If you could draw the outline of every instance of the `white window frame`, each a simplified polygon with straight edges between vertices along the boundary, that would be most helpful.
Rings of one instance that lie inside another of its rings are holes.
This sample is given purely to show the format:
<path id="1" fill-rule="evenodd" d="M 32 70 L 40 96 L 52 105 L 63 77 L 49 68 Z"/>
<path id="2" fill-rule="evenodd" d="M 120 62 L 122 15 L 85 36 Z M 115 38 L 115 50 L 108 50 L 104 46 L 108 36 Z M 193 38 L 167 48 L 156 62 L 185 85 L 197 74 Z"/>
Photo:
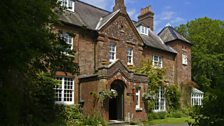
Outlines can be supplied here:
<path id="1" fill-rule="evenodd" d="M 67 10 L 74 12 L 75 6 L 75 2 L 71 0 L 60 0 L 61 4 L 61 6 L 66 7 Z"/>
<path id="2" fill-rule="evenodd" d="M 144 26 L 139 26 L 137 29 L 140 34 L 148 35 L 149 31 L 149 28 Z"/>
<path id="3" fill-rule="evenodd" d="M 163 68 L 163 60 L 161 56 L 156 56 L 155 54 L 152 59 L 152 65 L 157 68 Z"/>
<path id="4" fill-rule="evenodd" d="M 140 108 L 141 98 L 141 89 L 136 89 L 136 110 L 142 110 L 141 106 Z"/>
<path id="5" fill-rule="evenodd" d="M 133 49 L 132 48 L 128 48 L 128 53 L 127 57 L 128 59 L 127 64 L 129 65 L 133 65 Z"/>
<path id="6" fill-rule="evenodd" d="M 182 54 L 182 64 L 187 65 L 188 63 L 188 58 L 186 54 Z"/>
<path id="7" fill-rule="evenodd" d="M 195 105 L 200 106 L 203 104 L 203 102 L 202 104 L 203 98 L 203 94 L 204 96 L 203 92 L 202 92 L 199 90 L 195 88 L 193 88 L 191 94 L 191 105 L 193 106 L 197 106 Z"/>
<path id="8" fill-rule="evenodd" d="M 109 62 L 111 63 L 115 62 L 116 58 L 116 44 L 114 43 L 110 43 L 109 48 Z"/>
<path id="9" fill-rule="evenodd" d="M 60 80 L 60 84 L 56 86 L 55 85 L 54 91 L 55 89 L 55 103 L 57 104 L 72 105 L 74 104 L 74 88 L 75 90 L 74 80 L 73 78 L 65 77 L 56 77 L 57 80 Z M 66 101 L 65 99 L 67 98 L 65 98 L 66 94 L 66 91 L 68 91 L 71 93 L 67 93 L 67 95 L 72 95 L 70 96 L 72 97 L 68 96 Z M 70 100 L 67 99 L 72 99 Z M 70 84 L 72 85 L 69 85 Z"/>
<path id="10" fill-rule="evenodd" d="M 166 106 L 165 93 L 165 89 L 164 88 L 160 86 L 158 90 L 155 102 L 155 106 L 153 110 L 153 112 L 161 112 L 166 111 Z"/>
<path id="11" fill-rule="evenodd" d="M 73 50 L 73 37 L 67 33 L 66 32 L 62 32 L 61 34 L 60 32 L 60 38 L 64 40 L 66 43 L 67 44 L 71 47 L 68 49 Z"/>

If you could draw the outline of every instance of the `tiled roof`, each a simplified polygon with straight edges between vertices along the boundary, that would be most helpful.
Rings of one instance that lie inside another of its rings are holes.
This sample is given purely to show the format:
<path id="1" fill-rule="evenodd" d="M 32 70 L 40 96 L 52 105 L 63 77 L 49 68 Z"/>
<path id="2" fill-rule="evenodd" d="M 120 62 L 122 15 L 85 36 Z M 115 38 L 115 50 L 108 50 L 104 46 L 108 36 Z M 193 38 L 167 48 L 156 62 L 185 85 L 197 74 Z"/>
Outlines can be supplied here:
<path id="1" fill-rule="evenodd" d="M 158 34 L 160 37 L 165 43 L 168 42 L 175 40 L 181 40 L 190 44 L 192 43 L 189 41 L 177 32 L 174 28 L 170 26 L 166 26 L 166 27 L 162 29 L 160 33 Z"/>
<path id="2" fill-rule="evenodd" d="M 65 14 L 61 15 L 59 15 L 59 19 L 67 23 L 69 23 L 80 26 L 85 26 L 89 29 L 94 31 L 100 19 L 101 18 L 106 16 L 111 13 L 110 12 L 94 6 L 87 3 L 85 3 L 81 1 L 75 1 L 75 11 L 73 12 L 65 11 Z"/>
<path id="3" fill-rule="evenodd" d="M 177 53 L 172 47 L 168 46 L 165 44 L 164 43 L 162 39 L 155 33 L 153 31 L 149 30 L 149 35 L 141 35 L 141 36 L 143 40 L 146 45 L 151 47 L 165 51 L 167 51 L 173 53 Z"/>
<path id="4" fill-rule="evenodd" d="M 95 30 L 95 31 L 99 30 L 117 14 L 119 13 L 119 10 L 118 10 L 114 12 L 110 12 L 106 10 L 99 8 L 84 2 L 75 0 L 75 10 L 74 12 L 66 11 L 61 15 L 59 15 L 59 19 L 62 21 L 78 26 L 84 26 L 91 30 Z M 170 47 L 163 43 L 165 37 L 163 36 L 168 36 L 170 35 L 165 32 L 166 31 L 168 30 L 164 29 L 163 30 L 160 34 L 162 37 L 162 39 L 156 34 L 150 30 L 149 34 L 148 36 L 144 35 L 141 35 L 142 38 L 145 44 L 145 45 L 158 49 L 166 51 L 173 53 L 176 53 L 176 51 Z M 132 21 L 135 26 L 144 25 L 135 21 Z M 172 33 L 174 32 L 177 37 L 184 39 L 175 31 L 171 32 Z M 173 39 L 172 35 L 168 40 L 169 40 Z M 165 39 L 165 42 L 167 42 L 167 39 Z M 186 41 L 188 40 L 183 39 Z"/>

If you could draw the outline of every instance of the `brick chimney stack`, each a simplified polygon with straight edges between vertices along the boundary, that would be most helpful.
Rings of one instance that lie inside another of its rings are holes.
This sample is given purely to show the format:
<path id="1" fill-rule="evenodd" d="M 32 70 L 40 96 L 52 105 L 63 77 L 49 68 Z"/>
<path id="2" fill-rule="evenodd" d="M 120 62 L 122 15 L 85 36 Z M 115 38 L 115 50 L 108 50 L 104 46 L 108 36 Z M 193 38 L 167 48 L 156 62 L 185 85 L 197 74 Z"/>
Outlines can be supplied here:
<path id="1" fill-rule="evenodd" d="M 127 12 L 126 13 L 126 9 L 125 5 L 124 0 L 115 0 L 115 6 L 113 7 L 113 11 L 116 11 L 120 9 L 120 12 L 126 14 Z"/>
<path id="2" fill-rule="evenodd" d="M 142 8 L 139 16 L 138 17 L 138 22 L 140 22 L 147 26 L 148 27 L 153 31 L 154 29 L 154 11 L 153 13 L 150 6 L 149 6 L 145 8 Z"/>

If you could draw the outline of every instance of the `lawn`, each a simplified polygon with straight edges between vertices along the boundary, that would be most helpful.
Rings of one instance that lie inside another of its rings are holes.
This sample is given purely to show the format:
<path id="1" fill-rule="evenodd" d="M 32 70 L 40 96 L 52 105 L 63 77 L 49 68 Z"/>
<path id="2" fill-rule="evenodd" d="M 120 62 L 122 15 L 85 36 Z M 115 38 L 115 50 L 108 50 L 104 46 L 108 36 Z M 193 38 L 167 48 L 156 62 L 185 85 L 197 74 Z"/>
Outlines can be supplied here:
<path id="1" fill-rule="evenodd" d="M 193 122 L 194 120 L 189 117 L 183 117 L 181 118 L 172 118 L 158 119 L 152 120 L 146 123 L 147 124 L 152 124 L 150 125 L 155 124 L 178 124 L 187 123 L 187 121 Z"/>

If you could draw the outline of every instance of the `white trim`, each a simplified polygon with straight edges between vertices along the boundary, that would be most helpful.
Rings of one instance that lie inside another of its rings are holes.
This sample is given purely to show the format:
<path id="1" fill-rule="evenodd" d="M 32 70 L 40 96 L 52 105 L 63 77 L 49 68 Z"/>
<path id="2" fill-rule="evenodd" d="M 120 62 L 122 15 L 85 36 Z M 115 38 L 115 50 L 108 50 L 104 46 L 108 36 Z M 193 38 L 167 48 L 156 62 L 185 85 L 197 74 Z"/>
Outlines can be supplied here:
<path id="1" fill-rule="evenodd" d="M 203 97 L 204 93 L 201 91 L 195 88 L 193 88 L 191 94 L 191 104 L 192 106 L 199 105 L 199 106 L 202 105 Z"/>
<path id="2" fill-rule="evenodd" d="M 182 64 L 187 65 L 188 63 L 188 58 L 186 54 L 182 54 Z"/>
<path id="3" fill-rule="evenodd" d="M 113 63 L 114 62 L 116 61 L 116 43 L 110 43 L 109 48 L 109 62 Z M 113 57 L 111 54 L 113 53 Z M 113 58 L 112 60 L 111 55 Z"/>
<path id="4" fill-rule="evenodd" d="M 141 106 L 140 108 L 141 98 L 141 89 L 137 89 L 136 92 L 136 110 L 142 110 Z"/>
<path id="5" fill-rule="evenodd" d="M 66 10 L 74 12 L 75 8 L 75 2 L 72 0 L 58 0 L 61 2 L 61 6 L 66 7 Z M 69 4 L 71 4 L 71 8 L 68 7 L 70 7 Z"/>
<path id="6" fill-rule="evenodd" d="M 74 80 L 72 78 L 66 77 L 56 77 L 56 79 L 60 79 L 61 81 L 60 85 L 57 87 L 57 86 L 53 89 L 55 89 L 55 98 L 59 100 L 61 101 L 55 101 L 56 104 L 72 105 L 74 104 L 74 90 L 75 92 L 74 88 L 75 90 Z M 72 101 L 65 101 L 64 96 L 65 98 L 65 93 L 66 89 L 64 88 L 67 86 L 67 88 L 69 88 L 69 85 L 68 85 L 65 86 L 65 79 L 71 79 L 66 81 L 68 81 L 67 84 L 69 84 L 70 81 L 71 83 L 72 89 L 68 89 L 67 90 L 67 91 L 71 91 L 71 97 L 69 96 L 67 97 L 72 99 L 70 100 Z M 60 96 L 59 98 L 57 94 L 58 94 L 57 90 L 62 90 L 60 91 L 62 92 L 58 91 L 60 92 Z"/>
<path id="7" fill-rule="evenodd" d="M 105 25 L 116 15 L 117 15 L 118 12 L 120 12 L 120 9 L 118 10 L 112 13 L 114 14 L 105 22 L 101 25 L 101 23 L 103 19 L 101 16 L 102 19 L 100 19 L 95 29 L 98 30 L 99 30 Z"/>
<path id="8" fill-rule="evenodd" d="M 155 106 L 153 110 L 153 112 L 159 112 L 166 111 L 166 103 L 165 96 L 165 92 L 164 88 L 160 86 L 158 90 L 157 98 L 156 99 Z M 156 105 L 158 102 L 158 106 Z"/>
<path id="9" fill-rule="evenodd" d="M 71 50 L 73 50 L 73 44 L 74 46 L 73 37 L 68 34 L 69 33 L 63 32 L 61 34 L 60 32 L 60 36 L 63 40 L 64 38 L 64 40 L 67 44 L 71 46 L 70 49 Z M 71 41 L 71 42 L 70 43 L 70 41 Z"/>
<path id="10" fill-rule="evenodd" d="M 128 58 L 127 63 L 129 65 L 133 65 L 133 48 L 128 48 L 127 60 Z M 131 59 L 129 59 L 130 57 Z M 130 62 L 128 61 L 130 60 Z M 130 52 L 129 53 L 129 51 L 130 51 Z"/>
<path id="11" fill-rule="evenodd" d="M 161 56 L 159 56 L 153 55 L 152 60 L 152 65 L 157 68 L 163 68 L 163 60 Z"/>
<path id="12" fill-rule="evenodd" d="M 149 30 L 150 28 L 140 25 L 137 29 L 140 34 L 149 35 Z"/>
<path id="13" fill-rule="evenodd" d="M 102 17 L 101 17 L 95 29 L 98 30 L 103 19 Z"/>

